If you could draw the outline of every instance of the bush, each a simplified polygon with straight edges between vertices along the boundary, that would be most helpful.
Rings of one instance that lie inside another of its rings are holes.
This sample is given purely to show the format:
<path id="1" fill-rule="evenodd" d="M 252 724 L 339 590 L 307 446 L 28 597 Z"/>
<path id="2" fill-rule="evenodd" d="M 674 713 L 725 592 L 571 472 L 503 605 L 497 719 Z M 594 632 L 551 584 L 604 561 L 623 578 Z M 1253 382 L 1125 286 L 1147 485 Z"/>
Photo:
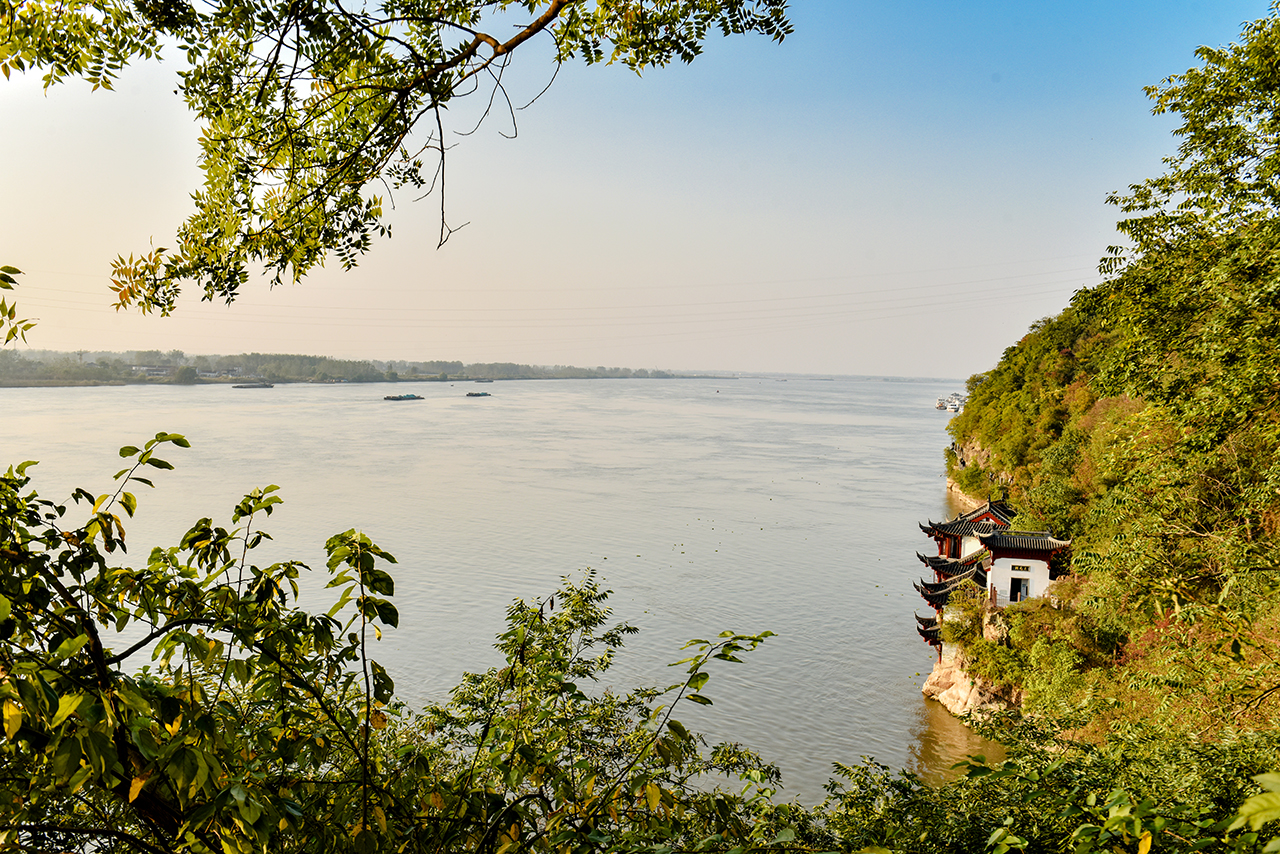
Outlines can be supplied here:
<path id="1" fill-rule="evenodd" d="M 329 583 L 337 599 L 328 611 L 310 614 L 297 606 L 302 563 L 254 564 L 254 551 L 267 537 L 260 525 L 280 502 L 275 485 L 252 491 L 232 509 L 230 528 L 201 518 L 174 547 L 153 549 L 143 567 L 108 565 L 125 548 L 121 513 L 132 517 L 143 470 L 173 468 L 156 454 L 167 444 L 188 447 L 182 435 L 161 433 L 141 446 L 120 449 L 130 462 L 113 493 L 75 492 L 74 501 L 92 506 L 84 523 L 67 523 L 68 508 L 29 492 L 28 462 L 0 477 L 0 701 L 5 738 L 0 753 L 0 848 L 162 852 L 404 852 L 603 851 L 763 844 L 788 812 L 761 807 L 777 784 L 778 770 L 741 747 L 708 745 L 672 716 L 687 701 L 702 703 L 711 660 L 734 662 L 770 634 L 691 641 L 680 679 L 667 688 L 591 694 L 588 686 L 610 665 L 632 627 L 608 624 L 607 594 L 590 575 L 538 602 L 513 604 L 498 645 L 507 660 L 502 668 L 465 676 L 448 703 L 416 714 L 396 700 L 392 676 L 370 657 L 370 644 L 399 622 L 388 565 L 396 560 L 361 534 L 348 530 L 327 540 Z M 706 784 L 707 775 L 739 777 L 748 788 L 732 794 Z"/>

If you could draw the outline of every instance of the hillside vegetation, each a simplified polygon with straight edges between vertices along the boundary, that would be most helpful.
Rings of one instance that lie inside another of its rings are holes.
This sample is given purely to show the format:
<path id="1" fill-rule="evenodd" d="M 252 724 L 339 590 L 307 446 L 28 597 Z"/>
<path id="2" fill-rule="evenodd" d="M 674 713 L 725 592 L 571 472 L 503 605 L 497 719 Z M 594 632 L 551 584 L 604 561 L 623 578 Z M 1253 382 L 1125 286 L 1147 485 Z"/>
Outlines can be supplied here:
<path id="1" fill-rule="evenodd" d="M 1080 292 L 1060 315 L 1041 321 L 987 373 L 969 379 L 970 403 L 948 426 L 956 443 L 948 453 L 949 474 L 967 491 L 980 497 L 1006 492 L 1019 511 L 1019 527 L 1046 528 L 1074 540 L 1071 581 L 1061 586 L 1062 609 L 1031 603 L 1006 615 L 1014 630 L 1001 651 L 978 639 L 972 651 L 985 675 L 1027 687 L 1047 663 L 1063 670 L 1052 692 L 1032 691 L 1031 703 L 1074 710 L 1087 720 L 1146 718 L 1196 734 L 1276 727 L 1280 698 L 1276 554 L 1280 536 L 1280 223 L 1273 208 L 1257 208 L 1227 229 L 1207 215 L 1198 228 L 1177 229 L 1131 259 L 1104 285 Z"/>

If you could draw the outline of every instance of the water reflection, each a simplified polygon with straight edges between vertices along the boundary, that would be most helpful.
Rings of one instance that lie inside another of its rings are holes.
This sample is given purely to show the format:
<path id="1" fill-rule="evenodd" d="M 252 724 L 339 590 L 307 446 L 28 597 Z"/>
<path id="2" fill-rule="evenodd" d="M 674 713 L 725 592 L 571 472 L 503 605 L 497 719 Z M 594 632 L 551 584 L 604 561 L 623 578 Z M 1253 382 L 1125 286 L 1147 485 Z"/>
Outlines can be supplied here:
<path id="1" fill-rule="evenodd" d="M 907 768 L 931 785 L 939 785 L 952 781 L 961 775 L 962 771 L 953 767 L 968 757 L 976 755 L 984 756 L 989 762 L 999 762 L 1005 758 L 1005 747 L 999 743 L 982 737 L 949 712 L 939 702 L 922 697 L 910 749 L 910 758 Z"/>

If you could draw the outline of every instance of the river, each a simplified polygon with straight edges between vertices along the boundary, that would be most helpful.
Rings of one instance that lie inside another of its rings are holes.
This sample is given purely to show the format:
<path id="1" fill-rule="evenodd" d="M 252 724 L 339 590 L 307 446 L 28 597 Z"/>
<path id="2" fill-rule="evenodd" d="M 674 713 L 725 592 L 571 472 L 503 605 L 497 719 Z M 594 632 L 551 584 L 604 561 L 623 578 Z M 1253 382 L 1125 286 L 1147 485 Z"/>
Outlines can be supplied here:
<path id="1" fill-rule="evenodd" d="M 714 739 L 741 741 L 782 766 L 786 797 L 818 802 L 833 762 L 856 764 L 862 755 L 936 779 L 964 753 L 991 748 L 919 693 L 935 654 L 916 635 L 912 613 L 927 610 L 910 584 L 923 570 L 913 553 L 933 548 L 915 523 L 949 516 L 942 461 L 947 414 L 933 409 L 935 399 L 959 388 L 956 382 L 754 377 L 737 379 L 599 380 L 351 385 L 279 385 L 272 389 L 233 389 L 226 385 L 0 389 L 0 462 L 37 459 L 33 483 L 46 497 L 65 498 L 76 485 L 99 494 L 121 464 L 115 450 L 161 431 L 184 433 L 193 447 L 165 453 L 177 470 L 156 473 L 157 489 L 140 494 L 138 516 L 129 527 L 130 555 L 142 561 L 152 544 L 172 545 L 202 515 L 226 525 L 238 496 L 257 485 L 278 484 L 285 502 L 264 526 L 276 539 L 265 551 L 270 559 L 298 558 L 322 570 L 325 537 L 354 526 L 400 559 L 393 571 L 401 620 L 373 653 L 395 676 L 399 696 L 411 703 L 442 700 L 463 671 L 481 670 L 498 662 L 492 643 L 513 597 L 538 598 L 591 567 L 605 580 L 616 616 L 641 628 L 609 675 L 609 685 L 669 684 L 682 642 L 726 630 L 777 633 L 744 663 L 716 669 L 704 691 L 715 704 L 680 712 L 681 721 Z M 425 396 L 422 401 L 385 402 L 382 395 L 408 390 Z"/>

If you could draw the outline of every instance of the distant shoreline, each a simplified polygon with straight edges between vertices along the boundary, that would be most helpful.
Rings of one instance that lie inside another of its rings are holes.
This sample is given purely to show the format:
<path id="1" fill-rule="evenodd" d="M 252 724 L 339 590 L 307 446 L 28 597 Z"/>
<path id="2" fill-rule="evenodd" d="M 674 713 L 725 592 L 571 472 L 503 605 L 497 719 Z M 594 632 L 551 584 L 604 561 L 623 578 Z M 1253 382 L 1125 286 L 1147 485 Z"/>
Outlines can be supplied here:
<path id="1" fill-rule="evenodd" d="M 426 383 L 437 384 L 583 380 L 611 380 L 628 379 L 651 380 L 689 379 L 706 380 L 738 380 L 738 377 L 701 374 L 672 374 L 662 377 L 624 377 L 602 376 L 572 377 L 501 377 L 495 378 L 451 377 L 447 379 L 411 376 L 394 379 L 347 380 L 272 379 L 252 376 L 242 377 L 199 378 L 192 382 L 181 383 L 169 378 L 140 378 L 136 380 L 62 380 L 50 379 L 8 380 L 0 379 L 0 388 L 37 388 L 165 386 L 233 386 L 249 382 L 268 382 L 274 385 L 398 385 L 408 383 Z"/>

